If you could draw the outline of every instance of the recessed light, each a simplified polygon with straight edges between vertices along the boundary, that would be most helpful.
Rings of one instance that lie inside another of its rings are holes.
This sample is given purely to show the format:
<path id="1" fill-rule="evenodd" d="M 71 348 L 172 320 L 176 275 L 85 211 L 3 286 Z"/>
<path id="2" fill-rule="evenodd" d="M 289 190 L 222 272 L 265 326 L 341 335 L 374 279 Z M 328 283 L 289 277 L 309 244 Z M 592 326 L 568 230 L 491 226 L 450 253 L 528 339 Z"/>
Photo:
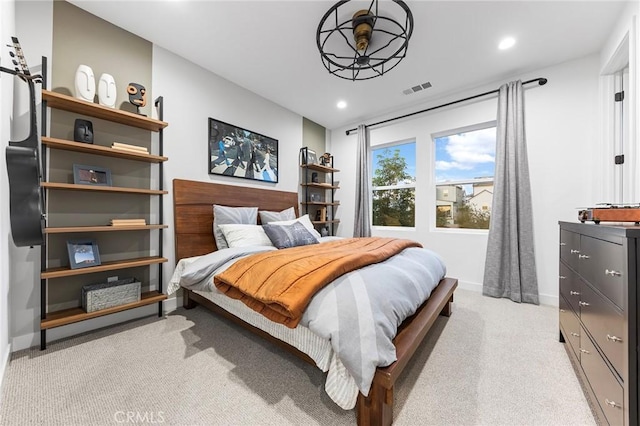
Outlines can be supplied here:
<path id="1" fill-rule="evenodd" d="M 504 50 L 510 48 L 515 45 L 516 41 L 513 37 L 507 37 L 503 39 L 499 43 L 498 47 L 500 50 Z"/>
<path id="2" fill-rule="evenodd" d="M 337 108 L 342 109 L 346 108 L 347 104 L 345 101 L 339 101 L 337 104 Z"/>

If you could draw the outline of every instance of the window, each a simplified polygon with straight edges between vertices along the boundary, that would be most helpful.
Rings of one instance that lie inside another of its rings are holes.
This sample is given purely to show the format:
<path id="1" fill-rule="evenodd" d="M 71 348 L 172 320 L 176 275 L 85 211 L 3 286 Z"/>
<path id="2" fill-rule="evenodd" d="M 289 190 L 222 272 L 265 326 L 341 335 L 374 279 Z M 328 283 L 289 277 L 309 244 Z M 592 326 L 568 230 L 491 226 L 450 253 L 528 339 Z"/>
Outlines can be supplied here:
<path id="1" fill-rule="evenodd" d="M 372 150 L 373 160 L 372 197 L 373 201 L 372 205 L 373 221 L 373 226 L 392 226 L 415 227 L 415 188 L 416 184 L 415 173 L 416 166 L 415 155 L 415 140 L 387 146 Z"/>
<path id="2" fill-rule="evenodd" d="M 433 136 L 435 147 L 436 216 L 436 228 L 489 229 L 493 191 L 493 184 L 495 169 L 495 157 L 496 131 L 495 122 L 491 122 L 438 134 Z"/>

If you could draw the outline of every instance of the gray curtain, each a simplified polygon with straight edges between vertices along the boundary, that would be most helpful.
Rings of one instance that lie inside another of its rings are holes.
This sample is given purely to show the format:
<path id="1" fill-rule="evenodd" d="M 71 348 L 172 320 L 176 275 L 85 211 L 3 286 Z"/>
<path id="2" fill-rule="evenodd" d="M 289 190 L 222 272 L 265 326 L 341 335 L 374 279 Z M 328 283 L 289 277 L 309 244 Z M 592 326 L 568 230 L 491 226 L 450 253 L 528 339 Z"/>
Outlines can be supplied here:
<path id="1" fill-rule="evenodd" d="M 524 124 L 523 89 L 521 81 L 504 84 L 499 90 L 494 191 L 483 286 L 483 295 L 509 298 L 516 302 L 539 304 L 539 299 L 534 251 L 531 195 Z"/>
<path id="2" fill-rule="evenodd" d="M 370 211 L 370 202 L 369 204 L 370 191 L 369 178 L 370 180 L 368 151 L 369 141 L 368 131 L 366 125 L 358 125 L 358 140 L 356 162 L 356 191 L 355 200 L 354 237 L 371 237 Z"/>

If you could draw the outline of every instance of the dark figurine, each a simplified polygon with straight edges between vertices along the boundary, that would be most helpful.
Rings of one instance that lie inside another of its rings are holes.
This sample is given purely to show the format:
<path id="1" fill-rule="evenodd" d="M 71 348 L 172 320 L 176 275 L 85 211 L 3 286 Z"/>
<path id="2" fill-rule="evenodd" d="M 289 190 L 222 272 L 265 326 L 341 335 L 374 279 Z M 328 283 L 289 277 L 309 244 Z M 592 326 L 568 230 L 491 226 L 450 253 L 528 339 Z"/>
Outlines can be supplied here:
<path id="1" fill-rule="evenodd" d="M 92 144 L 93 142 L 93 131 L 92 122 L 87 120 L 80 119 L 76 119 L 74 126 L 74 141 Z"/>
<path id="2" fill-rule="evenodd" d="M 146 88 L 138 83 L 130 83 L 127 87 L 127 92 L 129 95 L 129 102 L 136 106 L 137 110 L 136 110 L 138 114 L 142 115 L 139 110 L 141 106 L 142 107 L 146 106 Z"/>

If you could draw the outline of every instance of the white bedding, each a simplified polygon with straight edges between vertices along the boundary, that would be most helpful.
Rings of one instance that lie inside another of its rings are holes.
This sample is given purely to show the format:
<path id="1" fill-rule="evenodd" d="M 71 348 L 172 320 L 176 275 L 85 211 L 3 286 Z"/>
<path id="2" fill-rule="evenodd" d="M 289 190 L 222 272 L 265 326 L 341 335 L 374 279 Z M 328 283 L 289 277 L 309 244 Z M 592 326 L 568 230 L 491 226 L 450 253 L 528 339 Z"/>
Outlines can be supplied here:
<path id="1" fill-rule="evenodd" d="M 348 372 L 333 350 L 329 341 L 320 337 L 304 326 L 300 325 L 293 329 L 274 322 L 249 308 L 238 300 L 232 299 L 221 293 L 211 284 L 211 291 L 193 290 L 235 316 L 296 348 L 310 357 L 323 372 L 327 372 L 327 378 L 325 384 L 325 390 L 330 397 L 337 405 L 346 410 L 354 408 L 356 403 L 359 390 L 353 378 Z M 167 290 L 168 294 L 172 294 L 180 288 L 180 279 L 186 267 L 202 257 L 198 256 L 179 260 Z M 331 237 L 324 237 L 328 242 Z"/>
<path id="2" fill-rule="evenodd" d="M 410 248 L 387 260 L 343 275 L 328 285 L 313 297 L 298 327 L 292 329 L 269 320 L 237 300 L 228 297 L 217 291 L 212 282 L 215 274 L 220 272 L 242 257 L 250 254 L 276 249 L 264 246 L 239 249 L 230 248 L 195 258 L 183 259 L 179 262 L 168 287 L 168 292 L 172 293 L 182 285 L 202 295 L 237 317 L 300 350 L 310 356 L 321 370 L 328 372 L 325 389 L 334 402 L 344 409 L 352 409 L 355 405 L 359 390 L 367 396 L 376 367 L 389 365 L 397 358 L 392 340 L 400 323 L 414 312 L 428 297 L 445 273 L 444 264 L 436 254 L 426 249 Z"/>

